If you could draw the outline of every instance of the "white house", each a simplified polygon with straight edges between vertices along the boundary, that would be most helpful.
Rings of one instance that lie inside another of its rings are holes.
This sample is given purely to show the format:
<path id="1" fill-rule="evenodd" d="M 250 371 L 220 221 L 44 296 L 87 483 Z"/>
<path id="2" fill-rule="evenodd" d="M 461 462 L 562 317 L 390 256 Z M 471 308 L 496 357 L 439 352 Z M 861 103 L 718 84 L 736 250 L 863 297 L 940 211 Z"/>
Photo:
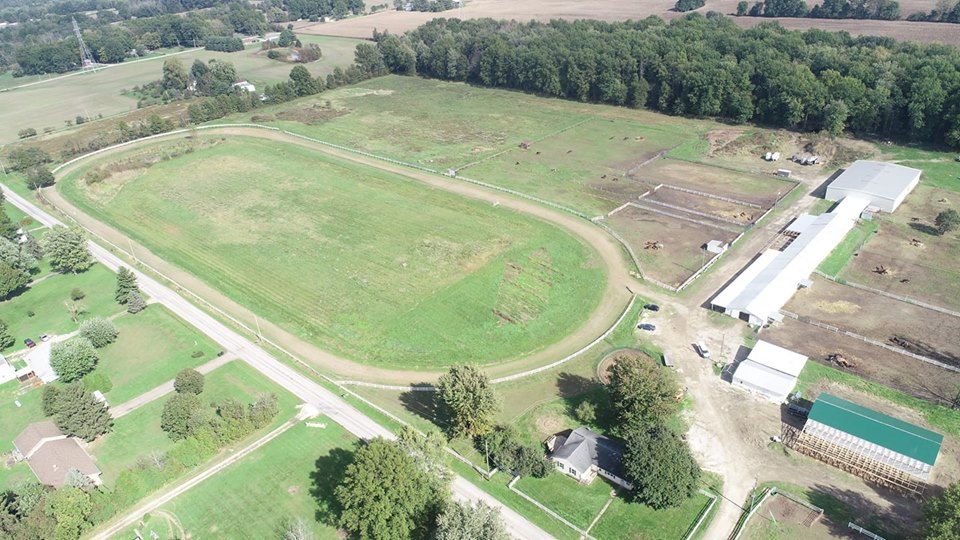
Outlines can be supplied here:
<path id="1" fill-rule="evenodd" d="M 797 383 L 797 379 L 807 360 L 805 356 L 761 340 L 753 348 L 746 359 L 739 363 L 733 376 L 732 383 L 737 386 L 759 395 L 775 403 L 781 403 L 785 401 Z"/>
<path id="2" fill-rule="evenodd" d="M 555 464 L 559 470 L 585 484 L 591 483 L 598 474 L 616 484 L 628 489 L 633 489 L 632 484 L 625 480 L 622 469 L 623 447 L 621 442 L 596 433 L 585 427 L 580 427 L 565 434 L 554 435 L 547 442 L 549 457 Z"/>
<path id="3" fill-rule="evenodd" d="M 869 206 L 874 206 L 886 212 L 893 212 L 918 183 L 921 175 L 920 170 L 895 164 L 859 159 L 829 184 L 826 191 L 826 200 L 838 201 L 852 194 L 863 196 L 869 200 Z"/>

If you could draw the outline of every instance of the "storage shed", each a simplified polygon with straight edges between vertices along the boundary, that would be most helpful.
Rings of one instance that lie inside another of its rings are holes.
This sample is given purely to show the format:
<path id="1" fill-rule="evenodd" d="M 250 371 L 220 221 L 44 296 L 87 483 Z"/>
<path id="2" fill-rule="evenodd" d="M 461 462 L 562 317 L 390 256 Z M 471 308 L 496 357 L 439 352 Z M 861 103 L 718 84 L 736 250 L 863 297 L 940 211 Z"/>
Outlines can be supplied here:
<path id="1" fill-rule="evenodd" d="M 886 212 L 893 212 L 918 183 L 921 175 L 921 170 L 890 163 L 864 160 L 860 160 L 855 162 L 827 186 L 826 199 L 832 201 L 838 201 L 850 195 L 856 194 L 867 198 L 871 206 L 875 206 Z"/>
<path id="2" fill-rule="evenodd" d="M 747 357 L 737 367 L 732 379 L 733 384 L 763 397 L 774 403 L 783 403 L 796 385 L 797 379 L 807 360 L 805 356 L 765 341 L 758 341 Z"/>

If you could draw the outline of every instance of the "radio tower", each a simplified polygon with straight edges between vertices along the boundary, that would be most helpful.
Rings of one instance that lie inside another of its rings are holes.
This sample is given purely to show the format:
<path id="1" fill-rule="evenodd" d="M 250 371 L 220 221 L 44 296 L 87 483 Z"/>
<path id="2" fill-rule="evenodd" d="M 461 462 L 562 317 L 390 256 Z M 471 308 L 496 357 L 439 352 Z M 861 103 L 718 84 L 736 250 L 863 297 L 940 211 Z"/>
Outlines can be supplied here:
<path id="1" fill-rule="evenodd" d="M 87 69 L 94 68 L 96 65 L 91 54 L 84 41 L 79 27 L 74 17 L 72 19 L 73 30 L 78 41 L 82 62 L 82 69 Z"/>

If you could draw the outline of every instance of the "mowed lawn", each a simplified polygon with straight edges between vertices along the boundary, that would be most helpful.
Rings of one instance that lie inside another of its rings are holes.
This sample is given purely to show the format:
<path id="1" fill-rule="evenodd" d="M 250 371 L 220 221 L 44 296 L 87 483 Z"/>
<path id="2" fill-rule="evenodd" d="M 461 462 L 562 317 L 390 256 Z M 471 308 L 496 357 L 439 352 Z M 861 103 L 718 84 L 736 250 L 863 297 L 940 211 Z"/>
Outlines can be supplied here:
<path id="1" fill-rule="evenodd" d="M 187 538 L 274 538 L 283 520 L 300 518 L 309 526 L 315 538 L 332 539 L 340 538 L 328 517 L 333 515 L 327 504 L 332 497 L 332 488 L 343 473 L 345 461 L 352 451 L 355 438 L 338 425 L 324 418 L 319 418 L 314 422 L 325 423 L 325 428 L 311 427 L 304 423 L 298 424 L 261 448 L 153 512 L 140 531 L 146 537 L 155 531 L 160 539 Z M 185 535 L 177 536 L 178 526 L 183 528 Z"/>
<path id="2" fill-rule="evenodd" d="M 73 322 L 65 304 L 72 304 L 71 291 L 76 287 L 86 295 L 78 303 L 83 307 L 83 311 L 79 316 L 79 321 L 96 316 L 109 316 L 124 311 L 123 306 L 118 305 L 114 298 L 116 280 L 115 274 L 100 264 L 96 264 L 86 271 L 78 274 L 53 274 L 13 298 L 0 302 L 0 319 L 7 323 L 11 334 L 16 340 L 13 346 L 0 352 L 7 352 L 23 348 L 23 338 L 30 338 L 37 342 L 40 334 L 64 334 L 75 331 L 79 325 Z"/>
<path id="3" fill-rule="evenodd" d="M 41 390 L 37 388 L 23 387 L 18 381 L 14 380 L 0 385 L 0 454 L 13 449 L 13 441 L 28 424 L 44 419 L 41 404 Z M 16 406 L 18 401 L 21 406 Z"/>
<path id="4" fill-rule="evenodd" d="M 0 125 L 0 143 L 17 141 L 17 130 L 31 127 L 42 133 L 45 128 L 64 128 L 66 120 L 73 121 L 78 114 L 89 117 L 113 115 L 137 109 L 137 99 L 124 93 L 134 88 L 161 79 L 163 62 L 169 58 L 179 59 L 188 69 L 195 60 L 232 62 L 236 69 L 239 77 L 253 82 L 260 91 L 264 85 L 287 80 L 290 71 L 296 64 L 269 59 L 258 44 L 249 46 L 243 51 L 231 53 L 202 50 L 186 52 L 171 57 L 126 63 L 105 69 L 75 75 L 27 87 L 0 93 L 0 111 L 4 111 L 4 120 Z M 314 76 L 325 76 L 339 66 L 345 68 L 353 62 L 355 46 L 363 40 L 317 36 L 301 36 L 303 43 L 315 43 L 320 46 L 323 56 L 319 61 L 303 64 Z M 8 87 L 32 82 L 38 78 L 30 77 L 21 81 L 2 78 L 0 87 Z"/>
<path id="5" fill-rule="evenodd" d="M 59 183 L 62 192 L 86 210 L 128 232 L 160 256 L 188 270 L 247 307 L 305 339 L 359 361 L 406 368 L 432 368 L 459 362 L 487 363 L 528 354 L 555 341 L 582 324 L 599 301 L 605 278 L 592 249 L 561 230 L 511 211 L 459 197 L 404 178 L 326 156 L 295 145 L 257 139 L 235 138 L 132 173 L 123 173 L 89 186 L 80 170 Z"/>
<path id="6" fill-rule="evenodd" d="M 111 432 L 91 444 L 91 451 L 104 475 L 104 481 L 109 485 L 113 483 L 121 471 L 136 464 L 139 459 L 147 457 L 153 452 L 165 452 L 175 444 L 160 427 L 160 419 L 163 405 L 170 396 L 166 396 L 148 404 L 116 420 Z M 300 400 L 270 381 L 244 362 L 236 360 L 220 367 L 205 376 L 205 387 L 199 398 L 205 403 L 215 403 L 228 398 L 234 398 L 245 404 L 253 402 L 260 394 L 276 393 L 279 401 L 280 411 L 273 424 L 260 432 L 272 429 L 292 416 Z"/>
<path id="7" fill-rule="evenodd" d="M 105 394 L 110 403 L 116 405 L 127 401 L 175 377 L 179 370 L 198 366 L 215 358 L 219 347 L 158 303 L 135 315 L 125 314 L 114 321 L 119 333 L 117 341 L 102 349 L 96 371 L 107 376 L 112 384 L 112 389 Z"/>

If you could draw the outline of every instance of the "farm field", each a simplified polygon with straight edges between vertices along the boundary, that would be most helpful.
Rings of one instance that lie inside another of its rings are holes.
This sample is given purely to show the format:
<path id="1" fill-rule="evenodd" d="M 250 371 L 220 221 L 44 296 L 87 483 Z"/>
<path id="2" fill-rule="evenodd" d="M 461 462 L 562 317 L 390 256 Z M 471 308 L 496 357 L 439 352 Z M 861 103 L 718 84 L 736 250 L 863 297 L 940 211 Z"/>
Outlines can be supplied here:
<path id="1" fill-rule="evenodd" d="M 124 311 L 123 307 L 117 304 L 114 298 L 115 274 L 98 263 L 88 270 L 79 274 L 53 274 L 13 298 L 0 302 L 0 320 L 4 320 L 9 326 L 10 333 L 16 340 L 13 346 L 0 352 L 9 352 L 23 347 L 23 339 L 28 337 L 37 341 L 39 334 L 65 334 L 77 330 L 78 324 L 73 321 L 64 303 L 71 303 L 71 291 L 77 287 L 86 294 L 79 302 L 84 308 L 77 318 L 81 321 L 94 316 L 109 316 Z"/>
<path id="2" fill-rule="evenodd" d="M 169 398 L 160 398 L 116 420 L 113 431 L 91 444 L 90 451 L 104 474 L 104 481 L 111 486 L 121 471 L 134 465 L 154 451 L 162 452 L 173 447 L 174 443 L 160 427 L 160 417 L 164 402 Z M 279 413 L 273 425 L 263 429 L 268 430 L 291 417 L 299 400 L 241 361 L 233 361 L 214 370 L 205 376 L 204 390 L 199 396 L 204 403 L 214 403 L 229 398 L 236 399 L 245 404 L 253 402 L 259 394 L 270 393 L 277 395 L 279 404 Z"/>
<path id="3" fill-rule="evenodd" d="M 124 170 L 90 186 L 83 180 L 85 172 L 105 161 L 91 163 L 59 182 L 62 192 L 86 210 L 129 233 L 160 256 L 206 280 L 231 297 L 305 339 L 359 361 L 394 367 L 435 367 L 456 362 L 485 363 L 525 355 L 555 341 L 580 325 L 599 300 L 604 278 L 591 249 L 570 236 L 543 223 L 442 192 L 402 178 L 319 155 L 296 145 L 243 138 L 209 145 L 144 169 Z"/>
<path id="4" fill-rule="evenodd" d="M 123 94 L 125 90 L 160 79 L 164 57 L 125 63 L 93 72 L 79 74 L 27 87 L 0 92 L 0 110 L 4 110 L 4 121 L 0 127 L 0 143 L 17 141 L 17 131 L 31 126 L 42 133 L 45 128 L 63 128 L 66 120 L 73 120 L 78 114 L 87 117 L 108 116 L 137 109 L 137 99 Z M 232 62 L 240 76 L 254 83 L 259 88 L 266 84 L 286 80 L 293 64 L 268 59 L 257 44 L 235 53 L 229 53 L 200 50 L 189 50 L 170 58 L 177 58 L 188 67 L 197 59 L 207 62 L 215 60 Z M 320 60 L 305 65 L 313 75 L 324 75 L 331 72 L 337 66 L 347 67 L 352 61 L 357 40 L 331 37 L 303 36 L 304 44 L 314 42 L 322 48 L 323 56 Z"/>
<path id="5" fill-rule="evenodd" d="M 114 321 L 119 333 L 117 341 L 102 349 L 95 373 L 106 375 L 113 389 L 104 393 L 110 403 L 116 405 L 123 403 L 174 378 L 181 369 L 199 366 L 215 358 L 219 347 L 161 305 L 156 304 L 135 315 L 125 314 Z"/>
<path id="6" fill-rule="evenodd" d="M 146 537 L 155 532 L 160 540 L 189 537 L 198 538 L 267 538 L 275 536 L 284 519 L 302 518 L 316 538 L 339 538 L 328 502 L 332 500 L 332 490 L 352 452 L 355 438 L 336 424 L 319 417 L 315 422 L 326 424 L 324 428 L 310 427 L 305 423 L 300 423 L 248 456 L 153 512 L 138 529 Z"/>
<path id="7" fill-rule="evenodd" d="M 706 221 L 691 215 L 685 220 L 681 212 L 665 209 L 670 215 L 635 206 L 629 206 L 614 213 L 604 220 L 611 228 L 621 235 L 636 255 L 643 274 L 673 287 L 678 286 L 703 266 L 714 255 L 704 250 L 704 245 L 711 240 L 720 240 L 728 244 L 739 234 L 735 229 L 718 223 L 712 226 Z"/>

